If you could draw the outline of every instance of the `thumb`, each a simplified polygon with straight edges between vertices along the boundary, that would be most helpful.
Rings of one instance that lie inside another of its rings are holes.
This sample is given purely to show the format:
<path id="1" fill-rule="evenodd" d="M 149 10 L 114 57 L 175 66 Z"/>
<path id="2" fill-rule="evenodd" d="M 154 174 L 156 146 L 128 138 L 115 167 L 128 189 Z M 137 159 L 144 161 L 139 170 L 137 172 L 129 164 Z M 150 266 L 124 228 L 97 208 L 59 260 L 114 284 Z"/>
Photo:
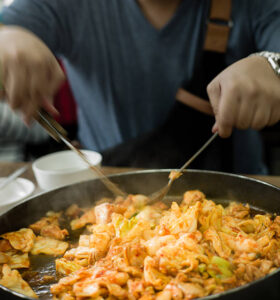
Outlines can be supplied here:
<path id="1" fill-rule="evenodd" d="M 51 99 L 44 99 L 41 104 L 42 108 L 46 111 L 51 115 L 54 116 L 58 116 L 59 114 L 58 110 L 57 110 L 53 104 L 53 100 Z"/>
<path id="2" fill-rule="evenodd" d="M 217 121 L 216 121 L 212 128 L 212 133 L 214 133 L 218 132 L 218 126 Z"/>

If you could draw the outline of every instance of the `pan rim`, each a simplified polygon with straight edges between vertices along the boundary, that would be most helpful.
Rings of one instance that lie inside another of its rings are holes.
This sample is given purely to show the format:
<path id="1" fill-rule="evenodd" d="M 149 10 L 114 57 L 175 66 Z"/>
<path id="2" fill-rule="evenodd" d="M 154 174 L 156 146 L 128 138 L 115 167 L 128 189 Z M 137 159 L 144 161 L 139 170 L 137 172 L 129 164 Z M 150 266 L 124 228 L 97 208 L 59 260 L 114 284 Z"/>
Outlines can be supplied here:
<path id="1" fill-rule="evenodd" d="M 259 179 L 257 179 L 243 175 L 231 173 L 217 171 L 194 169 L 188 169 L 183 171 L 183 173 L 197 173 L 217 175 L 222 175 L 229 178 L 234 178 L 257 183 L 274 189 L 280 192 L 280 188 L 272 184 L 263 181 Z M 251 287 L 280 273 L 280 267 L 278 269 L 267 275 L 241 286 L 230 289 L 226 291 L 220 293 L 199 298 L 197 299 L 207 300 L 218 299 L 221 297 L 231 294 L 237 293 L 247 288 Z M 178 169 L 142 169 L 144 170 L 139 170 L 123 172 L 108 175 L 109 178 L 127 176 L 140 174 L 163 173 L 168 173 L 172 170 L 180 170 Z M 30 200 L 35 199 L 42 195 L 61 190 L 68 187 L 78 185 L 80 182 L 71 184 L 61 187 L 47 191 L 43 191 L 26 199 L 25 201 L 20 203 L 16 206 L 5 212 L 0 215 L 0 219 L 7 213 L 12 211 L 12 210 Z M 1 285 L 0 284 L 0 289 L 1 289 L 8 293 L 18 297 L 22 299 L 26 299 L 30 300 L 35 299 L 9 289 Z M 98 178 L 87 180 L 82 182 L 90 182 L 99 181 L 101 180 Z"/>

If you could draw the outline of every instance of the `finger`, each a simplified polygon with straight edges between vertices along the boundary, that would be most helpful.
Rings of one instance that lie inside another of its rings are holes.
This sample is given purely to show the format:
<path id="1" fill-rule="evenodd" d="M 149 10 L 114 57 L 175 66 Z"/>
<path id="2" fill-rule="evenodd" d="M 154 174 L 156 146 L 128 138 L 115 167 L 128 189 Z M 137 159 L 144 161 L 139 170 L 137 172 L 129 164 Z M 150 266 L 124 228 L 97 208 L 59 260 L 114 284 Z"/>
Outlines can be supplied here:
<path id="1" fill-rule="evenodd" d="M 1 90 L 0 91 L 0 101 L 2 101 L 6 100 L 7 96 L 5 90 L 3 89 Z"/>
<path id="2" fill-rule="evenodd" d="M 36 112 L 36 108 L 37 108 L 36 104 L 31 101 L 26 101 L 26 105 L 23 107 L 22 107 L 21 111 L 23 116 L 23 120 L 26 125 L 29 126 L 30 126 L 34 118 L 34 116 Z"/>
<path id="3" fill-rule="evenodd" d="M 54 92 L 57 86 L 60 85 L 61 79 L 64 76 L 60 74 L 60 70 L 54 68 L 57 66 L 49 60 L 42 63 L 37 63 L 32 71 L 31 86 L 31 93 L 32 101 L 38 105 L 36 106 L 43 106 L 50 112 L 55 114 L 57 113 L 56 109 L 52 105 L 53 100 Z M 39 72 L 40 76 L 36 76 Z"/>
<path id="4" fill-rule="evenodd" d="M 6 95 L 2 79 L 1 72 L 0 73 L 0 101 L 4 101 L 6 97 Z"/>
<path id="5" fill-rule="evenodd" d="M 218 125 L 218 131 L 220 136 L 224 138 L 228 137 L 232 134 L 233 126 L 235 126 L 239 109 L 240 101 L 239 95 L 236 92 L 236 91 L 231 88 L 227 88 L 226 90 L 221 92 L 221 98 L 218 110 L 218 117 L 217 121 Z"/>
<path id="6" fill-rule="evenodd" d="M 42 103 L 41 104 L 42 108 L 44 108 L 47 112 L 53 116 L 59 116 L 59 112 L 55 107 L 53 104 L 53 100 L 51 99 L 43 99 Z"/>
<path id="7" fill-rule="evenodd" d="M 213 109 L 213 111 L 215 115 L 215 118 L 218 114 L 218 111 L 219 103 L 221 92 L 221 88 L 219 82 L 219 81 L 214 79 L 207 87 L 207 91 L 210 102 Z"/>
<path id="8" fill-rule="evenodd" d="M 59 113 L 53 104 L 53 99 L 55 95 L 65 80 L 65 75 L 59 64 L 55 61 L 55 63 L 49 73 L 49 80 L 51 84 L 50 85 L 49 89 L 50 93 L 43 99 L 42 103 L 42 107 L 49 113 L 54 116 L 58 116 L 60 114 Z M 52 70 L 55 69 L 54 71 Z"/>
<path id="9" fill-rule="evenodd" d="M 270 117 L 268 122 L 268 126 L 270 126 L 275 125 L 278 121 L 279 123 L 280 117 L 280 109 L 272 109 L 271 112 Z"/>
<path id="10" fill-rule="evenodd" d="M 54 116 L 58 116 L 60 114 L 59 113 L 53 104 L 53 99 L 55 95 L 61 86 L 65 79 L 65 77 L 64 73 L 57 62 L 55 61 L 52 66 L 49 70 L 47 74 L 47 82 L 49 82 L 48 89 L 46 90 L 44 95 L 42 95 L 41 100 L 42 98 L 40 105 L 49 113 Z"/>
<path id="11" fill-rule="evenodd" d="M 214 133 L 218 132 L 218 125 L 216 121 L 212 128 L 212 133 Z"/>
<path id="12" fill-rule="evenodd" d="M 247 129 L 251 126 L 255 112 L 255 106 L 252 102 L 250 103 L 246 100 L 242 100 L 244 101 L 239 101 L 241 102 L 238 113 L 237 114 L 237 118 L 235 126 L 239 129 L 243 129 L 241 130 Z"/>
<path id="13" fill-rule="evenodd" d="M 19 109 L 25 104 L 25 100 L 28 99 L 29 93 L 28 94 L 29 86 L 27 80 L 27 75 L 24 69 L 22 69 L 17 72 L 11 72 L 12 75 L 7 79 L 6 89 L 7 97 L 8 102 L 12 109 Z"/>
<path id="14" fill-rule="evenodd" d="M 51 64 L 48 71 L 48 79 L 50 83 L 49 86 L 49 92 L 48 96 L 52 98 L 57 92 L 65 80 L 65 75 L 63 71 L 60 66 L 56 60 L 54 60 Z"/>
<path id="15" fill-rule="evenodd" d="M 30 81 L 31 81 L 31 100 L 34 105 L 36 105 L 36 110 L 37 110 L 41 107 L 42 107 L 48 112 L 52 114 L 56 114 L 56 110 L 53 106 L 52 101 L 53 103 L 52 98 L 45 99 L 47 97 L 45 87 L 42 87 L 41 81 L 46 82 L 46 78 L 44 79 L 45 78 L 38 79 L 38 77 L 34 76 L 33 75 Z"/>
<path id="16" fill-rule="evenodd" d="M 51 66 L 50 59 L 42 60 L 35 60 L 31 63 L 33 64 L 29 66 L 30 70 L 30 74 L 31 78 L 30 79 L 32 88 L 31 91 L 31 95 L 34 96 L 39 95 L 43 97 L 41 98 L 51 95 L 50 87 L 52 83 L 49 75 L 51 71 Z"/>
<path id="17" fill-rule="evenodd" d="M 7 75 L 7 71 L 5 65 L 2 64 L 4 63 L 0 63 L 0 101 L 2 101 L 6 99 L 7 97 L 5 90 L 5 86 L 4 83 Z"/>
<path id="18" fill-rule="evenodd" d="M 267 107 L 259 106 L 258 108 L 257 106 L 255 113 L 253 117 L 252 124 L 252 128 L 256 130 L 259 130 L 266 126 L 268 124 L 270 117 L 270 109 L 267 109 Z"/>

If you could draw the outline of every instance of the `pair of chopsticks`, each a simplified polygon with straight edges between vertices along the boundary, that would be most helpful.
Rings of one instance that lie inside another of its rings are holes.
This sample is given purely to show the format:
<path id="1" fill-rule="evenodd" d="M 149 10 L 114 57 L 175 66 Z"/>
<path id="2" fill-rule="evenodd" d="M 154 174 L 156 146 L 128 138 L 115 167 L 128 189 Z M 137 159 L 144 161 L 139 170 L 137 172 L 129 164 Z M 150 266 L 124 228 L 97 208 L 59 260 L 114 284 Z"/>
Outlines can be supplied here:
<path id="1" fill-rule="evenodd" d="M 38 113 L 37 120 L 47 131 L 54 139 L 58 141 L 62 141 L 67 147 L 79 155 L 94 172 L 98 174 L 100 179 L 103 183 L 111 192 L 117 196 L 126 196 L 126 194 L 121 190 L 106 176 L 105 176 L 101 170 L 90 163 L 87 158 L 79 149 L 72 145 L 70 141 L 66 137 L 67 133 L 64 128 L 55 121 L 48 113 L 41 109 Z M 163 199 L 168 192 L 174 180 L 181 175 L 183 170 L 187 168 L 194 159 L 203 151 L 207 148 L 218 135 L 216 131 L 205 143 L 177 172 L 177 176 L 170 177 L 170 179 L 167 184 L 163 188 L 149 196 L 148 205 L 159 201 Z"/>
<path id="2" fill-rule="evenodd" d="M 159 190 L 150 195 L 147 204 L 151 205 L 152 204 L 156 202 L 161 201 L 166 195 L 170 189 L 174 181 L 181 176 L 183 171 L 190 165 L 192 161 L 196 159 L 197 156 L 207 148 L 218 135 L 218 132 L 216 132 L 199 148 L 189 160 L 177 171 L 171 171 L 170 175 L 169 176 L 169 180 L 167 184 Z M 172 172 L 174 172 L 173 176 L 172 177 Z"/>
<path id="3" fill-rule="evenodd" d="M 59 142 L 63 142 L 68 148 L 76 153 L 90 168 L 94 172 L 98 175 L 100 179 L 107 188 L 116 196 L 126 196 L 126 194 L 120 189 L 98 168 L 90 163 L 86 156 L 77 148 L 73 145 L 67 137 L 67 133 L 65 129 L 57 122 L 44 110 L 37 111 L 36 119 L 41 126 L 49 133 L 49 135 Z"/>

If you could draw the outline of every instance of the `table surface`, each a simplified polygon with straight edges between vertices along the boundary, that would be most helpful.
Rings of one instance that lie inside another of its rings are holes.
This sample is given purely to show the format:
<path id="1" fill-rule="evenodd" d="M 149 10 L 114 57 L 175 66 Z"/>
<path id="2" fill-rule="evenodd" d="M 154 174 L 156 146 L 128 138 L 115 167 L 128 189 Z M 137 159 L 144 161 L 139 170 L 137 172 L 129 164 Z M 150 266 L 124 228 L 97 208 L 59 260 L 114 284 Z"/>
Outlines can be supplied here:
<path id="1" fill-rule="evenodd" d="M 25 165 L 29 165 L 29 167 L 27 171 L 23 174 L 20 177 L 28 179 L 32 181 L 37 186 L 36 180 L 33 173 L 31 165 L 31 163 L 19 162 L 20 163 L 2 162 L 0 160 L 0 177 L 5 177 L 9 175 L 14 171 L 19 168 Z M 280 176 L 268 176 L 252 175 L 248 175 L 248 177 L 257 178 L 255 179 L 261 180 L 274 185 L 280 187 Z M 136 169 L 131 168 L 109 167 L 102 167 L 102 171 L 107 175 L 117 173 L 126 172 L 136 170 Z"/>

